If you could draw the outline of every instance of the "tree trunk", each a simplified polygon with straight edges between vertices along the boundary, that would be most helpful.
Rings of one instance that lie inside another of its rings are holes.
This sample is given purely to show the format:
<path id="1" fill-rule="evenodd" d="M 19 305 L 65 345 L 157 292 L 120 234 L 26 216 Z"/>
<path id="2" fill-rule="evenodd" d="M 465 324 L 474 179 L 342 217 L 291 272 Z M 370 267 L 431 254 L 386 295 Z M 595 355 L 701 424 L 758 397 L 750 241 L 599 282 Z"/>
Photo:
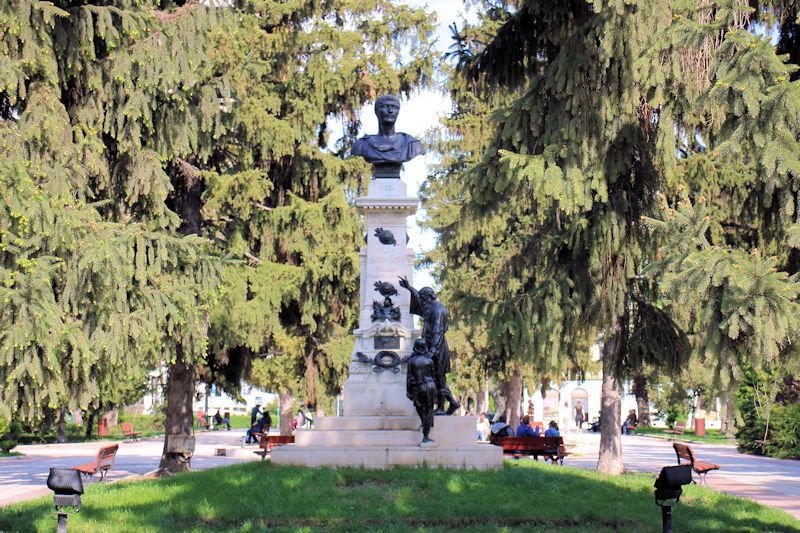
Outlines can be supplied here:
<path id="1" fill-rule="evenodd" d="M 637 402 L 638 420 L 638 425 L 641 427 L 651 427 L 651 421 L 649 407 L 649 396 L 647 388 L 647 378 L 638 371 L 636 371 L 633 376 L 633 391 Z"/>
<path id="2" fill-rule="evenodd" d="M 726 436 L 734 436 L 735 430 L 735 405 L 733 399 L 733 395 L 730 390 L 726 390 L 722 396 L 720 419 L 721 423 L 720 432 Z"/>
<path id="3" fill-rule="evenodd" d="M 599 455 L 597 468 L 598 472 L 613 475 L 623 474 L 624 468 L 621 446 L 621 392 L 620 385 L 614 373 L 614 363 L 619 342 L 619 331 L 617 330 L 604 344 L 602 352 L 602 367 L 603 373 L 601 399 L 601 433 Z"/>
<path id="4" fill-rule="evenodd" d="M 57 425 L 57 430 L 56 443 L 67 443 L 66 426 L 67 428 L 66 419 L 66 408 L 62 407 L 59 412 L 59 417 Z"/>
<path id="5" fill-rule="evenodd" d="M 521 369 L 518 362 L 514 364 L 514 369 L 508 385 L 508 407 L 509 411 L 508 424 L 516 430 L 520 422 L 520 414 L 522 398 L 522 382 Z"/>
<path id="6" fill-rule="evenodd" d="M 191 467 L 190 462 L 194 449 L 192 399 L 194 391 L 195 378 L 193 369 L 185 362 L 181 348 L 179 349 L 174 363 L 169 366 L 166 389 L 166 400 L 167 404 L 165 424 L 165 438 L 162 456 L 159 467 L 159 475 L 168 475 L 173 473 L 190 471 Z"/>
<path id="7" fill-rule="evenodd" d="M 195 381 L 194 369 L 185 363 L 182 347 L 178 346 L 175 362 L 169 365 L 166 385 L 165 438 L 163 451 L 159 469 L 159 475 L 168 475 L 172 473 L 189 471 L 191 467 L 190 462 L 194 449 L 192 398 L 194 393 Z M 201 234 L 202 214 L 201 216 L 203 184 L 199 176 L 187 174 L 179 169 L 173 161 L 167 170 L 174 188 L 172 197 L 175 209 L 181 221 L 178 231 L 183 235 Z"/>
<path id="8" fill-rule="evenodd" d="M 85 433 L 85 436 L 88 440 L 92 436 L 93 428 L 95 423 L 96 417 L 96 413 L 93 409 L 88 415 Z"/>
<path id="9" fill-rule="evenodd" d="M 495 417 L 499 417 L 501 415 L 505 416 L 506 404 L 506 400 L 504 394 L 506 387 L 506 382 L 500 382 L 497 386 L 493 386 L 489 392 L 494 402 L 495 408 Z"/>
<path id="10" fill-rule="evenodd" d="M 306 387 L 307 395 L 306 401 L 315 407 L 318 403 L 318 374 L 317 367 L 313 352 L 309 350 L 305 357 L 305 371 L 304 375 Z"/>
<path id="11" fill-rule="evenodd" d="M 288 436 L 292 434 L 293 404 L 293 398 L 290 392 L 279 390 L 280 421 L 279 422 L 281 435 Z"/>
<path id="12" fill-rule="evenodd" d="M 478 415 L 481 413 L 484 413 L 488 411 L 488 378 L 484 378 L 481 382 L 481 385 L 477 393 L 477 397 L 475 410 L 475 414 Z"/>

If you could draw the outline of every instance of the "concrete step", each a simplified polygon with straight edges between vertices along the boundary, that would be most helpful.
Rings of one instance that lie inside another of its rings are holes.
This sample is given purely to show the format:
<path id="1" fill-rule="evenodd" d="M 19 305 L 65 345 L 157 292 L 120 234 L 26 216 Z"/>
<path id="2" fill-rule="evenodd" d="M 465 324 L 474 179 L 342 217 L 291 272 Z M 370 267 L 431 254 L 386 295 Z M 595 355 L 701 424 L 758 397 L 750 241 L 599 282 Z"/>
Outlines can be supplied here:
<path id="1" fill-rule="evenodd" d="M 417 430 L 420 426 L 420 419 L 416 416 L 343 416 L 341 417 L 329 416 L 315 418 L 314 425 L 316 430 Z"/>
<path id="2" fill-rule="evenodd" d="M 419 418 L 406 416 L 347 416 L 343 417 L 320 417 L 315 422 L 315 430 L 298 430 L 295 436 L 295 442 L 298 447 L 316 446 L 405 445 L 418 445 L 422 438 Z M 476 442 L 476 417 L 437 416 L 434 420 L 434 424 L 430 436 L 441 445 L 455 445 L 470 444 Z"/>
<path id="3" fill-rule="evenodd" d="M 499 469 L 503 462 L 502 448 L 485 444 L 476 443 L 459 446 L 440 446 L 432 448 L 422 448 L 418 446 L 348 446 L 300 447 L 296 444 L 277 447 L 271 452 L 271 463 L 281 465 L 351 467 L 361 467 L 379 469 L 389 468 L 395 466 L 417 466 L 480 469 Z"/>
<path id="4" fill-rule="evenodd" d="M 404 445 L 411 446 L 419 444 L 422 432 L 411 430 L 302 430 L 295 433 L 295 443 L 297 447 L 322 446 L 400 446 Z"/>

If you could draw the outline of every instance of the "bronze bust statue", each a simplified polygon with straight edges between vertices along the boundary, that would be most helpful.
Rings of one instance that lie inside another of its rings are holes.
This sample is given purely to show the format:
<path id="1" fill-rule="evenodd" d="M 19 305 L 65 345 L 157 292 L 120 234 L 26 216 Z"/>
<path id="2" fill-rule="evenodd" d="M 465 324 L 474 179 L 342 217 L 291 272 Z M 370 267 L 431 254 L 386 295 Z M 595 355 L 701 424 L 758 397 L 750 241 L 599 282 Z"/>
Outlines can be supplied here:
<path id="1" fill-rule="evenodd" d="M 379 124 L 379 132 L 375 135 L 366 135 L 355 142 L 351 151 L 352 155 L 360 156 L 373 165 L 373 178 L 399 178 L 402 164 L 426 152 L 421 142 L 412 136 L 401 132 L 395 132 L 395 124 L 400 108 L 400 100 L 394 95 L 385 95 L 377 98 L 374 107 Z"/>

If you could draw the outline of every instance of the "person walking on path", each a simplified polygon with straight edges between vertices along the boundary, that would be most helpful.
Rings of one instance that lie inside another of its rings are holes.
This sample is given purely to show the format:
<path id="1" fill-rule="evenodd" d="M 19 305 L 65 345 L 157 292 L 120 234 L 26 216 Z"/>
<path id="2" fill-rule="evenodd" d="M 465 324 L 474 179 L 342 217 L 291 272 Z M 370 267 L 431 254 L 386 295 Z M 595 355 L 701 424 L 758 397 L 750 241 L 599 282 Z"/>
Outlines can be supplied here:
<path id="1" fill-rule="evenodd" d="M 575 408 L 575 423 L 579 430 L 582 430 L 582 424 L 586 421 L 583 409 L 583 405 L 581 401 L 577 401 Z"/>

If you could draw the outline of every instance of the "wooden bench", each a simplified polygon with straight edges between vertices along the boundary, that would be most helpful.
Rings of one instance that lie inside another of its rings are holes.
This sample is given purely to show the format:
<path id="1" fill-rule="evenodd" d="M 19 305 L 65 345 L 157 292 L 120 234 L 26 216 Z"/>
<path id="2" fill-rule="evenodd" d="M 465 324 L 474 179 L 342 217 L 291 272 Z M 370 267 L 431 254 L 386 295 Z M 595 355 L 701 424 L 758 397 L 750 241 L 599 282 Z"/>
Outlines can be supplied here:
<path id="1" fill-rule="evenodd" d="M 563 459 L 571 453 L 565 450 L 562 437 L 497 437 L 489 440 L 491 444 L 499 446 L 503 448 L 503 453 L 516 456 L 521 455 L 532 455 L 537 461 L 540 455 L 555 464 L 557 462 L 563 465 Z"/>
<path id="2" fill-rule="evenodd" d="M 665 433 L 671 435 L 682 436 L 686 429 L 686 422 L 677 422 L 674 427 L 674 429 L 669 429 L 665 430 Z"/>
<path id="3" fill-rule="evenodd" d="M 133 424 L 129 423 L 122 423 L 121 426 L 123 437 L 127 440 L 137 440 L 142 432 L 134 431 Z"/>
<path id="4" fill-rule="evenodd" d="M 693 451 L 690 446 L 678 443 L 673 443 L 673 447 L 677 455 L 678 465 L 691 464 L 693 471 L 697 473 L 700 479 L 701 484 L 705 484 L 705 477 L 708 472 L 722 468 L 718 465 L 703 461 L 697 460 Z M 683 461 L 689 461 L 687 463 Z"/>
<path id="5" fill-rule="evenodd" d="M 272 448 L 278 446 L 288 444 L 293 444 L 295 441 L 295 437 L 290 435 L 274 435 L 270 436 L 265 433 L 261 436 L 259 450 L 253 452 L 258 455 L 260 455 L 263 461 L 268 453 L 269 455 Z"/>
<path id="6" fill-rule="evenodd" d="M 109 446 L 100 448 L 94 461 L 74 467 L 73 468 L 88 478 L 91 478 L 95 473 L 100 472 L 102 482 L 104 479 L 107 473 L 113 466 L 115 460 L 115 456 L 120 446 L 116 444 Z"/>

